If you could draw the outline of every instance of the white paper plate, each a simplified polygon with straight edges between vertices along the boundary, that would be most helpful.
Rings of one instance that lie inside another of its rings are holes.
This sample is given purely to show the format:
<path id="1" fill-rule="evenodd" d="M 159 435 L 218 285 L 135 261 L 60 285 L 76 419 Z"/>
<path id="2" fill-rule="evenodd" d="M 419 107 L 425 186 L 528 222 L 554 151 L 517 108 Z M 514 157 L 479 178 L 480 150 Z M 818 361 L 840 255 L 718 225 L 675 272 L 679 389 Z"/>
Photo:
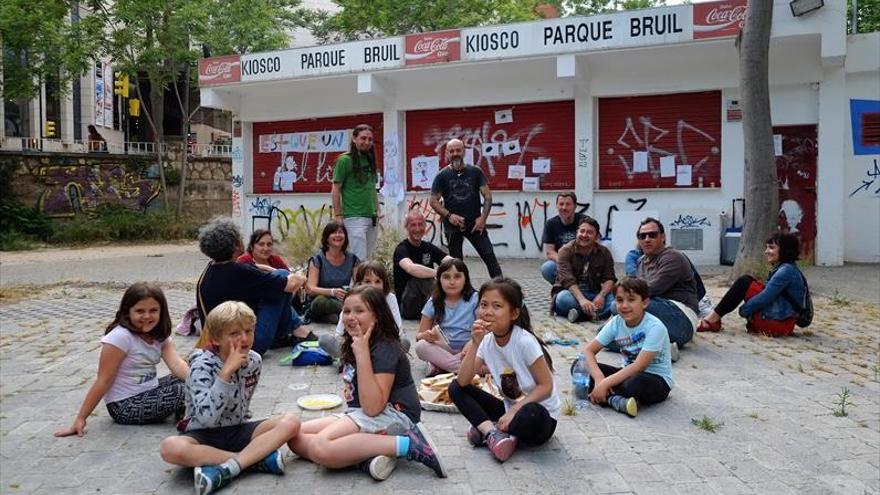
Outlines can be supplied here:
<path id="1" fill-rule="evenodd" d="M 335 394 L 314 394 L 303 396 L 297 399 L 297 404 L 301 409 L 314 411 L 334 409 L 343 403 L 343 399 L 339 396 Z"/>
<path id="2" fill-rule="evenodd" d="M 459 412 L 458 408 L 453 404 L 441 404 L 430 402 L 425 401 L 421 400 L 420 403 L 422 409 L 426 411 L 443 412 L 443 413 L 458 414 Z"/>

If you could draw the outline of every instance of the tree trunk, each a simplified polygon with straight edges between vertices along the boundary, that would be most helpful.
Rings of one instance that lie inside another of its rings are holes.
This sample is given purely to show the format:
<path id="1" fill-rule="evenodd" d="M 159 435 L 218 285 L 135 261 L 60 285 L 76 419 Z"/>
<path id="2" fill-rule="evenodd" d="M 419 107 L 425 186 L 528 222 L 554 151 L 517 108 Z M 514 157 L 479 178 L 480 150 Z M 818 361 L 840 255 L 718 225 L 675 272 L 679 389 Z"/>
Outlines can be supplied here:
<path id="1" fill-rule="evenodd" d="M 164 137 L 164 89 L 158 81 L 151 78 L 150 83 L 150 93 L 152 120 L 152 125 L 154 133 L 154 140 L 156 147 L 156 152 L 159 169 L 160 184 L 162 189 L 163 206 L 167 209 L 169 206 L 169 202 L 164 170 L 164 155 L 161 148 L 161 143 Z"/>
<path id="2" fill-rule="evenodd" d="M 777 227 L 778 205 L 778 190 L 773 141 L 769 93 L 769 47 L 773 8 L 773 0 L 758 0 L 749 2 L 745 23 L 739 42 L 740 96 L 743 112 L 743 127 L 745 170 L 745 206 L 743 230 L 735 263 L 730 275 L 731 281 L 744 274 L 755 274 L 761 272 L 766 263 L 763 253 L 765 240 Z"/>
<path id="3" fill-rule="evenodd" d="M 190 103 L 190 66 L 187 64 L 184 74 L 184 94 L 182 103 L 178 95 L 178 100 L 181 105 L 181 127 L 184 138 L 184 147 L 180 173 L 181 177 L 179 186 L 176 210 L 176 217 L 179 219 L 182 213 L 185 196 L 185 190 L 187 179 L 189 152 L 188 154 L 189 134 L 189 125 L 193 115 L 190 111 L 189 107 Z"/>

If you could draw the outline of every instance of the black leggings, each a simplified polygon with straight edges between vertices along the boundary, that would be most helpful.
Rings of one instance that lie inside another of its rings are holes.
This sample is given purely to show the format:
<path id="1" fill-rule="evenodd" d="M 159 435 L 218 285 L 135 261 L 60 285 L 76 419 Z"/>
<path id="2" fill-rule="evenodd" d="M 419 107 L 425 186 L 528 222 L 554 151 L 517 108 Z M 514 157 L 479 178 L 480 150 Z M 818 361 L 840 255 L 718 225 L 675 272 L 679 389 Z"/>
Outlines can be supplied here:
<path id="1" fill-rule="evenodd" d="M 613 387 L 613 393 L 626 397 L 633 397 L 641 404 L 652 404 L 661 402 L 667 398 L 670 391 L 669 387 L 665 380 L 660 376 L 652 373 L 640 372 L 621 383 Z M 620 368 L 600 363 L 598 363 L 600 369 L 603 375 L 607 377 L 619 371 Z M 589 384 L 588 391 L 591 392 L 595 381 L 591 379 Z"/>
<path id="2" fill-rule="evenodd" d="M 743 275 L 736 280 L 730 287 L 719 302 L 714 308 L 714 312 L 722 317 L 736 309 L 745 299 L 746 292 L 751 284 L 757 280 L 749 275 Z"/>
<path id="3" fill-rule="evenodd" d="M 456 381 L 452 381 L 449 387 L 449 393 L 452 400 L 466 419 L 475 427 L 486 421 L 496 422 L 506 411 L 503 401 L 488 393 L 472 385 L 462 386 Z M 516 437 L 521 441 L 527 444 L 538 445 L 545 443 L 553 434 L 557 425 L 557 421 L 551 417 L 547 409 L 539 403 L 529 403 L 521 407 L 509 424 L 508 433 Z"/>

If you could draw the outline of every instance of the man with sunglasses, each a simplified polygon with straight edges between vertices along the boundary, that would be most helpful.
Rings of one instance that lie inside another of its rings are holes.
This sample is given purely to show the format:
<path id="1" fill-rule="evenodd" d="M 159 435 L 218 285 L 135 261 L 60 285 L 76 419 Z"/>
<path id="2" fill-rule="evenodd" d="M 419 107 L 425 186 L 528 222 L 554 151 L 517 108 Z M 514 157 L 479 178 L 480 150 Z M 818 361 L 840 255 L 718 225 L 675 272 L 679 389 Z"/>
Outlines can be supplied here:
<path id="1" fill-rule="evenodd" d="M 691 263 L 683 253 L 666 245 L 665 229 L 662 223 L 654 218 L 648 217 L 640 223 L 637 233 L 638 244 L 643 254 L 639 261 L 636 276 L 647 281 L 649 288 L 650 302 L 646 310 L 661 320 L 667 328 L 673 347 L 673 357 L 677 358 L 677 348 L 681 348 L 692 339 L 698 320 L 697 316 L 699 300 L 694 272 Z"/>

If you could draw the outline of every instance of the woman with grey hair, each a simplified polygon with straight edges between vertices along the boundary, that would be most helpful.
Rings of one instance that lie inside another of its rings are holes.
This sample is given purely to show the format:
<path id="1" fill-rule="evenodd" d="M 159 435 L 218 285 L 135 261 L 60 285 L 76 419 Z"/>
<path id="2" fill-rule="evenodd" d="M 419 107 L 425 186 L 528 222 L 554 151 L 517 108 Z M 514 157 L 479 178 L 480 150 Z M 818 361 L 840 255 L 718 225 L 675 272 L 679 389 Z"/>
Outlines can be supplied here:
<path id="1" fill-rule="evenodd" d="M 199 279 L 197 286 L 197 302 L 201 320 L 215 307 L 226 301 L 233 300 L 245 302 L 257 315 L 253 350 L 263 355 L 269 348 L 289 346 L 305 340 L 317 340 L 316 336 L 303 326 L 299 317 L 291 307 L 291 295 L 302 287 L 306 280 L 304 276 L 283 270 L 276 270 L 267 273 L 249 264 L 236 263 L 236 259 L 244 251 L 238 226 L 230 218 L 218 218 L 201 227 L 199 234 L 200 251 L 211 259 Z"/>

